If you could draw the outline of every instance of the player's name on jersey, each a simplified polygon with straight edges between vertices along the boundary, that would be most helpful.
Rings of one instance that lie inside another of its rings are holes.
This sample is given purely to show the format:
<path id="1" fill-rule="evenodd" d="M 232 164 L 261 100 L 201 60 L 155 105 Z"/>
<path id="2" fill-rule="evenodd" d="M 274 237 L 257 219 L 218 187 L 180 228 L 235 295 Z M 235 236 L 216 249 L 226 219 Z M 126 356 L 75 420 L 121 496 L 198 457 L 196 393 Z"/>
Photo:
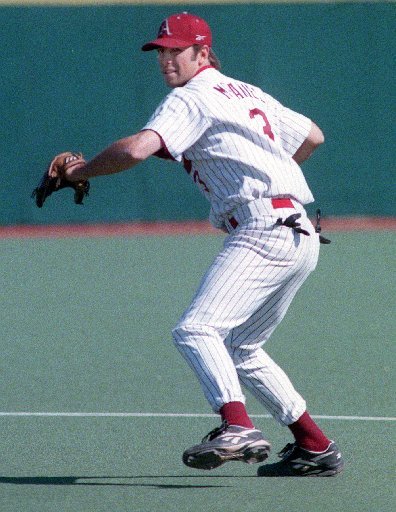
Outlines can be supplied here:
<path id="1" fill-rule="evenodd" d="M 248 84 L 242 83 L 233 83 L 231 82 L 227 84 L 221 83 L 214 86 L 214 89 L 219 92 L 225 96 L 229 99 L 235 98 L 242 99 L 249 97 L 262 101 L 265 99 L 258 97 L 254 88 Z"/>

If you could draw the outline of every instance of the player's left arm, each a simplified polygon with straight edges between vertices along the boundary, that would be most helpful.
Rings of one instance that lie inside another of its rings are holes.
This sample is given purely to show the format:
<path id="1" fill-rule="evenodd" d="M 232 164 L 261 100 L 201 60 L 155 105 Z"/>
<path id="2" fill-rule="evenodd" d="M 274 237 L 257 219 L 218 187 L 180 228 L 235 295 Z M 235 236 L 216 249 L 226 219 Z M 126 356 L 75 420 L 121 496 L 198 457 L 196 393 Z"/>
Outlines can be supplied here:
<path id="1" fill-rule="evenodd" d="M 155 132 L 151 130 L 143 130 L 131 136 L 119 140 L 110 145 L 91 160 L 79 167 L 73 167 L 66 171 L 65 178 L 70 181 L 86 180 L 98 176 L 117 173 L 132 168 L 152 155 L 161 149 L 163 144 L 159 135 Z"/>
<path id="2" fill-rule="evenodd" d="M 294 154 L 292 158 L 299 164 L 303 162 L 308 159 L 317 148 L 320 145 L 324 142 L 324 136 L 322 130 L 312 121 L 310 132 L 302 144 L 297 150 Z"/>

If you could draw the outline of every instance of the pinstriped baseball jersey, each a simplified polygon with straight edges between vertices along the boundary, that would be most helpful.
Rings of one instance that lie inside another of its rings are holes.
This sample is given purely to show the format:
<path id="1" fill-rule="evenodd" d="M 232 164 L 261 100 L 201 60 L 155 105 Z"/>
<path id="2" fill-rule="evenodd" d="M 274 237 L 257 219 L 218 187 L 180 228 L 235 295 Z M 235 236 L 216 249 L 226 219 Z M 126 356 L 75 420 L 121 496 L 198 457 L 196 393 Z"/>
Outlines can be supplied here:
<path id="1" fill-rule="evenodd" d="M 307 204 L 313 201 L 313 197 L 299 166 L 292 158 L 307 136 L 311 127 L 310 119 L 285 107 L 258 87 L 228 77 L 211 67 L 206 67 L 182 87 L 175 88 L 161 103 L 143 129 L 151 129 L 159 134 L 172 158 L 183 163 L 192 178 L 211 203 L 210 221 L 217 227 L 224 226 L 224 219 L 238 207 L 253 200 L 272 197 L 287 197 L 296 199 L 300 204 Z"/>
<path id="2" fill-rule="evenodd" d="M 216 413 L 228 402 L 245 402 L 241 384 L 250 389 L 280 423 L 288 425 L 296 421 L 305 410 L 306 404 L 285 373 L 269 356 L 262 347 L 282 320 L 297 291 L 316 265 L 319 252 L 319 240 L 305 212 L 304 205 L 314 200 L 299 166 L 292 158 L 309 134 L 312 124 L 310 119 L 287 108 L 257 87 L 229 78 L 208 65 L 182 87 L 175 88 L 162 102 L 144 128 L 154 130 L 162 139 L 166 155 L 181 163 L 211 203 L 210 221 L 217 227 L 224 228 L 229 232 L 222 249 L 204 276 L 191 303 L 172 332 L 177 347 L 195 372 L 208 401 Z M 282 219 L 298 212 L 305 234 L 301 234 L 282 224 Z"/>

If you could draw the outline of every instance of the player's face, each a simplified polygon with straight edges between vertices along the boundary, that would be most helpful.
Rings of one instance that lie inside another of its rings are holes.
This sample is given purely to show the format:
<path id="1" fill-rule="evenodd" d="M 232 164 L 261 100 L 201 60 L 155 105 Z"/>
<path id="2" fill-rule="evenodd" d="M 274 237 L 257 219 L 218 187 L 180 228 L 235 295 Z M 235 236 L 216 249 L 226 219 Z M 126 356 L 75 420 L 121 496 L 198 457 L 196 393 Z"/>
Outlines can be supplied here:
<path id="1" fill-rule="evenodd" d="M 158 51 L 158 56 L 161 72 L 167 85 L 173 88 L 181 86 L 190 80 L 196 73 L 200 67 L 202 58 L 201 51 L 198 51 L 192 46 L 185 48 L 160 48 Z"/>

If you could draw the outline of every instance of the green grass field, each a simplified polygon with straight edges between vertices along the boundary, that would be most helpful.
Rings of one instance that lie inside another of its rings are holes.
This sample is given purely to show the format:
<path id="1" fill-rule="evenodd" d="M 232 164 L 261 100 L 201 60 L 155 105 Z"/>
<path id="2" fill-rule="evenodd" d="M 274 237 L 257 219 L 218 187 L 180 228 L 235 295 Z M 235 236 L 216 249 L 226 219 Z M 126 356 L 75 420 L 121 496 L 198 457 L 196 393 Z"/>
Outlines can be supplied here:
<path id="1" fill-rule="evenodd" d="M 192 296 L 201 276 L 223 242 L 221 235 L 117 238 L 1 240 L 2 275 L 0 394 L 0 508 L 1 512 L 91 512 L 216 511 L 241 512 L 259 511 L 282 512 L 387 512 L 395 509 L 395 408 L 394 342 L 396 329 L 395 310 L 395 232 L 328 233 L 333 244 L 322 248 L 320 263 L 295 300 L 287 316 L 265 348 L 286 371 L 307 401 L 311 414 L 322 417 L 317 420 L 329 436 L 336 439 L 346 457 L 346 470 L 336 478 L 256 478 L 256 467 L 233 462 L 211 472 L 194 471 L 182 465 L 181 456 L 184 449 L 198 441 L 219 422 L 211 413 L 192 373 L 173 346 L 170 331 Z M 250 395 L 247 407 L 274 447 L 269 462 L 276 462 L 276 452 L 291 440 L 288 430 L 276 424 Z M 37 415 L 33 413 L 61 413 L 57 416 Z"/>

